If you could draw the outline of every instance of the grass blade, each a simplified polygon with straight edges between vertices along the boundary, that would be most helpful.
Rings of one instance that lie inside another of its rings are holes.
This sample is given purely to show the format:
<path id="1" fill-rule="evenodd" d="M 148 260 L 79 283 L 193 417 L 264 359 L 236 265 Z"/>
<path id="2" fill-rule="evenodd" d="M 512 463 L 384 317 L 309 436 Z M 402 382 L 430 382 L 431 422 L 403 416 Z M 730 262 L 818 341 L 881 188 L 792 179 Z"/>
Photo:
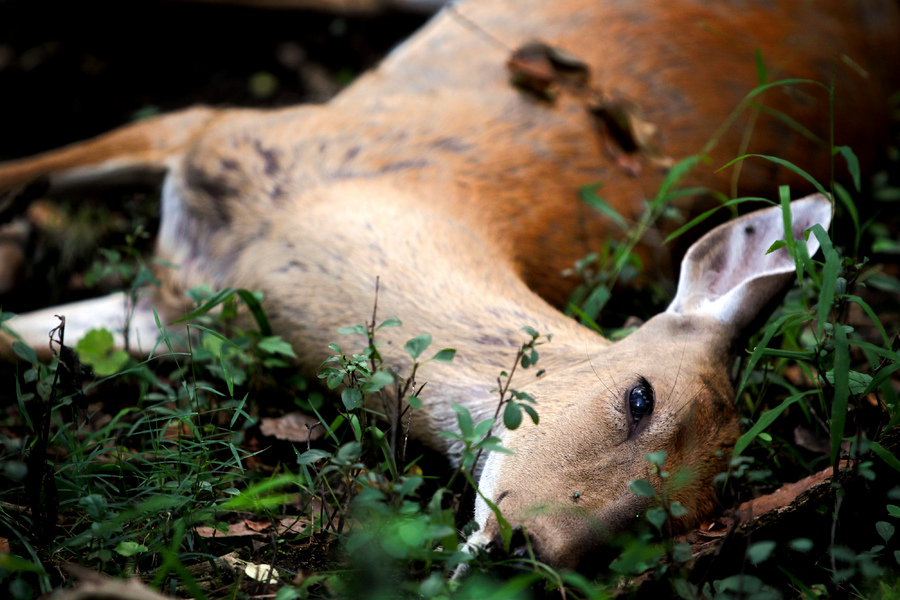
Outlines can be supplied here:
<path id="1" fill-rule="evenodd" d="M 849 346 L 846 332 L 841 324 L 835 324 L 834 329 L 835 353 L 834 358 L 834 396 L 832 404 L 832 413 L 830 426 L 831 440 L 831 463 L 836 466 L 840 453 L 840 449 L 845 427 L 849 394 Z"/>
<path id="2" fill-rule="evenodd" d="M 786 399 L 776 407 L 765 412 L 759 417 L 754 425 L 744 434 L 738 439 L 733 452 L 733 458 L 738 457 L 754 439 L 770 425 L 784 412 L 784 410 L 801 399 L 812 394 L 820 393 L 818 389 L 808 390 L 808 391 L 792 395 Z"/>

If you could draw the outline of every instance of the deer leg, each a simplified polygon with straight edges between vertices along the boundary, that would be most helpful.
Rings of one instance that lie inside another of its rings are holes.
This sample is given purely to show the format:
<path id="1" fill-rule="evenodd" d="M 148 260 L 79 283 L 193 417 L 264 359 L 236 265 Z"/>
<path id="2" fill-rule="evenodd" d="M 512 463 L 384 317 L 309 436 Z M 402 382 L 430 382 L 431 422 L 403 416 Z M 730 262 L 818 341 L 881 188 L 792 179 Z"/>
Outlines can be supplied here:
<path id="1" fill-rule="evenodd" d="M 26 344 L 34 349 L 42 359 L 50 358 L 49 333 L 61 323 L 59 317 L 65 317 L 65 344 L 72 346 L 92 329 L 105 329 L 112 333 L 116 349 L 125 349 L 138 356 L 150 356 L 159 345 L 160 332 L 149 295 L 139 296 L 134 303 L 124 292 L 118 292 L 106 296 L 47 308 L 16 316 L 4 324 Z M 16 340 L 7 334 L 0 333 L 0 355 L 12 355 L 11 345 Z M 165 322 L 160 316 L 160 323 Z"/>

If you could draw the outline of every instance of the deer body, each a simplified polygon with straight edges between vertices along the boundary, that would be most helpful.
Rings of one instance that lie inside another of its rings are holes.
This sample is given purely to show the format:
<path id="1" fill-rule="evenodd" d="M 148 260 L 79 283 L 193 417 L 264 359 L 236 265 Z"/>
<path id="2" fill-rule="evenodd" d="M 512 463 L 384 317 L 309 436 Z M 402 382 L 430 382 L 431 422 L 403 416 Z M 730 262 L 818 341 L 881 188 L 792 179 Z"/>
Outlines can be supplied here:
<path id="1" fill-rule="evenodd" d="M 776 3 L 761 10 L 681 2 L 490 1 L 444 11 L 382 64 L 328 104 L 271 111 L 194 109 L 135 124 L 83 144 L 0 166 L 0 189 L 46 174 L 60 187 L 144 171 L 165 173 L 158 257 L 179 267 L 162 271 L 163 289 L 138 307 L 131 347 L 150 351 L 157 334 L 150 306 L 171 320 L 183 314 L 185 290 L 199 284 L 262 290 L 272 326 L 295 346 L 303 372 L 313 373 L 329 354 L 338 328 L 370 319 L 375 277 L 380 277 L 379 314 L 403 319 L 403 330 L 384 330 L 386 361 L 409 367 L 401 347 L 408 337 L 430 332 L 437 346 L 458 349 L 452 365 L 428 364 L 423 410 L 413 411 L 411 434 L 452 456 L 459 450 L 437 433 L 457 427 L 450 402 L 464 403 L 477 420 L 494 416 L 493 383 L 523 340 L 522 325 L 554 336 L 540 353 L 545 375 L 516 383 L 537 398 L 541 424 L 502 434 L 515 456 L 490 455 L 480 484 L 511 522 L 526 525 L 541 559 L 558 566 L 580 567 L 602 541 L 647 506 L 645 501 L 629 493 L 626 482 L 647 476 L 646 453 L 665 449 L 672 468 L 690 474 L 675 495 L 696 519 L 711 507 L 710 480 L 721 468 L 738 433 L 728 372 L 736 344 L 790 279 L 794 264 L 783 253 L 763 254 L 774 240 L 784 237 L 780 213 L 771 212 L 728 226 L 695 246 L 671 309 L 615 345 L 568 319 L 550 305 L 563 303 L 571 286 L 558 274 L 617 230 L 577 199 L 581 186 L 602 181 L 602 195 L 626 218 L 638 217 L 666 171 L 639 151 L 637 172 L 616 165 L 585 103 L 591 92 L 637 104 L 641 120 L 658 128 L 656 152 L 676 160 L 699 151 L 756 82 L 753 53 L 759 48 L 771 75 L 830 80 L 833 67 L 839 88 L 840 124 L 837 143 L 851 142 L 865 165 L 869 146 L 881 133 L 888 76 L 879 67 L 883 53 L 895 53 L 896 7 L 887 2 Z M 712 169 L 738 154 L 748 138 L 748 152 L 778 154 L 825 178 L 830 161 L 826 140 L 828 107 L 824 94 L 779 92 L 765 102 L 810 128 L 803 136 L 773 117 L 760 115 L 750 138 L 740 125 L 727 129 L 711 152 L 712 166 L 693 173 L 692 183 L 727 192 L 732 176 Z M 552 104 L 536 100 L 509 84 L 505 64 L 510 51 L 536 37 L 567 50 L 587 65 L 591 89 L 562 89 Z M 50 315 L 66 312 L 70 336 L 102 324 L 114 330 L 121 322 L 121 296 L 21 316 L 10 323 L 35 348 L 45 348 L 46 332 L 55 325 Z M 767 163 L 747 163 L 740 180 L 742 192 L 764 194 L 793 177 Z M 794 237 L 815 223 L 828 224 L 830 208 L 820 198 L 794 205 Z M 497 523 L 483 501 L 475 509 L 482 528 L 470 542 L 482 547 L 497 537 Z M 667 272 L 667 259 L 651 234 L 643 254 Z M 632 400 L 636 388 L 653 399 L 651 411 L 637 418 Z M 709 201 L 698 193 L 679 201 L 688 214 Z M 849 55 L 858 69 L 831 62 L 834 53 Z"/>

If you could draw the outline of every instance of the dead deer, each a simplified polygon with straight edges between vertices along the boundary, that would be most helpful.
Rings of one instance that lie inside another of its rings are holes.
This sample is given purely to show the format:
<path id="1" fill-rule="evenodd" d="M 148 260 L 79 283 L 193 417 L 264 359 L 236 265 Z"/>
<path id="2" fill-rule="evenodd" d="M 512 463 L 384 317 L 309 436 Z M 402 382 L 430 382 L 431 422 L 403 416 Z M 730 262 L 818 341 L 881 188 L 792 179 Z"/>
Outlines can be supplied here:
<path id="1" fill-rule="evenodd" d="M 719 227 L 698 241 L 685 256 L 673 304 L 622 341 L 613 343 L 558 312 L 572 284 L 559 273 L 618 230 L 578 200 L 580 187 L 601 181 L 604 198 L 628 220 L 637 217 L 673 162 L 704 150 L 710 161 L 691 172 L 689 183 L 714 191 L 774 196 L 775 186 L 798 179 L 769 161 L 747 161 L 739 177 L 716 168 L 743 152 L 781 156 L 823 179 L 830 176 L 828 93 L 813 85 L 775 88 L 757 98 L 767 108 L 727 119 L 759 81 L 759 55 L 771 79 L 804 78 L 836 84 L 836 144 L 852 144 L 865 167 L 888 119 L 885 104 L 900 21 L 892 1 L 771 2 L 762 7 L 658 0 L 607 3 L 572 0 L 490 0 L 464 3 L 442 13 L 329 104 L 269 111 L 196 108 L 136 123 L 90 141 L 0 166 L 0 190 L 48 175 L 55 190 L 139 173 L 162 174 L 162 220 L 155 254 L 177 268 L 161 269 L 162 287 L 141 300 L 130 330 L 130 348 L 148 352 L 159 335 L 150 307 L 169 320 L 185 311 L 184 291 L 197 285 L 262 290 L 272 326 L 294 345 L 302 372 L 315 374 L 339 328 L 368 319 L 376 276 L 380 278 L 379 313 L 402 318 L 404 331 L 386 330 L 383 340 L 399 349 L 409 336 L 428 331 L 438 346 L 458 349 L 453 365 L 429 364 L 423 409 L 412 412 L 411 435 L 452 457 L 460 449 L 438 433 L 457 428 L 451 402 L 462 403 L 478 421 L 493 416 L 492 383 L 523 340 L 523 325 L 554 336 L 542 350 L 542 375 L 519 385 L 537 399 L 540 422 L 501 434 L 514 455 L 490 454 L 483 465 L 480 488 L 513 525 L 524 525 L 538 559 L 557 567 L 585 567 L 607 536 L 625 527 L 649 502 L 629 492 L 627 482 L 648 476 L 645 454 L 665 449 L 667 470 L 687 475 L 670 497 L 689 509 L 683 524 L 694 522 L 713 507 L 712 477 L 723 469 L 738 432 L 729 372 L 740 343 L 767 314 L 793 276 L 794 264 L 784 250 L 765 254 L 773 241 L 830 221 L 830 203 L 820 196 L 792 203 L 792 231 L 785 232 L 779 209 L 765 209 Z M 66 315 L 69 340 L 96 326 L 121 331 L 123 298 L 120 294 L 22 315 L 9 323 L 30 345 L 43 350 L 56 313 Z M 549 66 L 550 78 L 526 91 L 509 83 L 510 48 L 537 48 L 538 71 Z M 472 546 L 487 546 L 498 537 L 497 519 L 479 498 Z M 668 254 L 653 231 L 644 242 L 644 257 L 665 272 Z M 686 215 L 709 202 L 710 195 L 698 191 L 672 204 Z M 408 368 L 401 351 L 386 358 Z M 576 70 L 575 83 L 556 71 Z"/>

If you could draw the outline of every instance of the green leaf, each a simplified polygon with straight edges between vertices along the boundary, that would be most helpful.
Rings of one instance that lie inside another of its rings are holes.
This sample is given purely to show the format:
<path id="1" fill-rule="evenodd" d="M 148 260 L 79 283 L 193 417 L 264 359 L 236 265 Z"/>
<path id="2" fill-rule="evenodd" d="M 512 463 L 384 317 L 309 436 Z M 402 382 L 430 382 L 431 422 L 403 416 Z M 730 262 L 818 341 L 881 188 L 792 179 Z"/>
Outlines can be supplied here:
<path id="1" fill-rule="evenodd" d="M 782 327 L 804 317 L 804 314 L 796 313 L 784 315 L 766 328 L 758 344 L 754 349 L 744 369 L 744 374 L 736 392 L 735 397 L 740 398 L 749 379 L 759 361 L 763 356 L 767 349 L 768 344 L 774 335 L 782 330 Z"/>
<path id="2" fill-rule="evenodd" d="M 874 441 L 870 443 L 870 449 L 880 458 L 891 467 L 900 472 L 900 460 L 893 454 L 879 443 Z M 900 517 L 900 508 L 893 505 L 888 505 L 889 513 L 893 516 Z M 891 509 L 896 509 L 896 512 L 895 512 Z"/>
<path id="3" fill-rule="evenodd" d="M 360 406 L 362 399 L 362 394 L 359 389 L 351 388 L 345 388 L 341 394 L 341 398 L 344 406 L 348 411 L 352 411 Z"/>
<path id="4" fill-rule="evenodd" d="M 5 552 L 0 554 L 0 568 L 10 573 L 23 573 L 30 572 L 43 574 L 47 571 L 39 563 L 30 561 L 11 553 Z"/>
<path id="5" fill-rule="evenodd" d="M 635 494 L 639 496 L 651 498 L 655 497 L 658 493 L 656 491 L 647 480 L 641 479 L 629 481 L 628 485 L 629 489 Z"/>
<path id="6" fill-rule="evenodd" d="M 411 339 L 406 342 L 405 347 L 406 352 L 410 355 L 413 360 L 417 359 L 422 352 L 432 343 L 432 336 L 426 333 Z"/>
<path id="7" fill-rule="evenodd" d="M 12 346 L 15 354 L 23 360 L 31 364 L 38 364 L 38 359 L 36 353 L 33 348 L 32 348 L 23 342 L 19 341 L 15 341 Z"/>
<path id="8" fill-rule="evenodd" d="M 318 449 L 311 449 L 304 452 L 297 457 L 297 465 L 308 465 L 319 461 L 320 460 L 332 457 L 331 453 Z"/>
<path id="9" fill-rule="evenodd" d="M 506 428 L 510 430 L 514 430 L 518 428 L 522 421 L 522 411 L 519 405 L 515 402 L 508 402 L 504 410 L 503 421 Z"/>
<path id="10" fill-rule="evenodd" d="M 539 416 L 535 409 L 531 405 L 527 404 L 521 404 L 520 406 L 530 417 L 534 425 L 539 425 Z"/>
<path id="11" fill-rule="evenodd" d="M 148 551 L 148 547 L 133 541 L 121 541 L 116 547 L 115 551 L 122 556 L 129 557 Z"/>
<path id="12" fill-rule="evenodd" d="M 356 439 L 361 441 L 362 437 L 362 429 L 358 414 L 357 413 L 353 413 L 349 415 L 348 421 Z"/>
<path id="13" fill-rule="evenodd" d="M 827 197 L 831 197 L 828 191 L 812 176 L 801 168 L 786 160 L 778 157 L 758 154 L 747 154 L 731 160 L 716 171 L 720 171 L 742 160 L 749 158 L 760 158 L 779 165 L 800 176 L 810 183 L 818 192 Z"/>
<path id="14" fill-rule="evenodd" d="M 880 521 L 876 523 L 876 530 L 881 538 L 884 540 L 885 544 L 887 544 L 893 536 L 895 532 L 895 526 L 888 522 Z"/>
<path id="15" fill-rule="evenodd" d="M 764 198 L 754 197 L 745 197 L 728 201 L 715 208 L 708 210 L 679 228 L 668 236 L 662 244 L 667 244 L 706 220 L 721 209 L 747 202 L 757 202 L 762 201 L 771 204 L 770 200 Z"/>
<path id="16" fill-rule="evenodd" d="M 366 330 L 363 325 L 357 324 L 357 325 L 338 328 L 337 333 L 343 335 L 355 334 L 362 335 L 366 335 Z"/>
<path id="17" fill-rule="evenodd" d="M 433 356 L 431 360 L 442 362 L 452 362 L 454 358 L 456 353 L 455 349 L 446 348 L 441 350 Z"/>
<path id="18" fill-rule="evenodd" d="M 761 49 L 757 47 L 755 54 L 755 58 L 757 74 L 757 77 L 759 85 L 763 85 L 767 83 L 768 79 L 768 73 L 762 54 Z"/>
<path id="19" fill-rule="evenodd" d="M 107 329 L 92 329 L 77 343 L 75 348 L 81 361 L 91 366 L 97 375 L 103 377 L 119 372 L 125 366 L 129 359 L 128 354 L 123 350 L 115 350 L 113 335 Z"/>
<path id="20" fill-rule="evenodd" d="M 229 299 L 235 294 L 235 290 L 228 288 L 226 288 L 213 295 L 210 299 L 198 308 L 179 319 L 172 322 L 172 324 L 177 324 L 189 321 L 206 314 L 215 307 Z"/>
<path id="21" fill-rule="evenodd" d="M 423 407 L 422 401 L 416 396 L 408 396 L 406 399 L 409 406 L 415 409 L 419 409 Z"/>
<path id="22" fill-rule="evenodd" d="M 778 240 L 774 242 L 767 250 L 765 254 L 770 254 L 783 247 L 787 246 L 787 242 L 783 240 Z"/>
<path id="23" fill-rule="evenodd" d="M 858 296 L 848 294 L 844 297 L 850 301 L 856 303 L 866 313 L 873 325 L 877 328 L 883 343 L 889 349 L 891 345 L 891 340 L 875 312 L 868 303 Z M 867 283 L 871 283 L 871 278 L 867 279 Z"/>
<path id="24" fill-rule="evenodd" d="M 509 391 L 513 397 L 519 400 L 532 403 L 536 403 L 536 401 L 531 395 L 526 392 L 521 391 L 513 389 L 510 389 Z"/>
<path id="25" fill-rule="evenodd" d="M 670 189 L 698 165 L 703 158 L 701 155 L 692 155 L 678 161 L 668 170 L 666 175 L 660 185 L 656 195 L 651 204 L 651 209 L 656 210 L 670 200 Z"/>
<path id="26" fill-rule="evenodd" d="M 339 461 L 345 464 L 349 464 L 355 462 L 360 456 L 362 449 L 361 444 L 355 441 L 352 441 L 345 444 L 339 448 L 338 453 L 334 456 L 335 460 Z"/>
<path id="27" fill-rule="evenodd" d="M 468 409 L 465 407 L 454 402 L 451 406 L 456 413 L 460 431 L 464 439 L 472 439 L 474 425 L 472 417 Z"/>
<path id="28" fill-rule="evenodd" d="M 896 361 L 900 360 L 900 354 L 896 353 L 889 349 L 886 349 L 860 340 L 850 339 L 849 343 L 862 349 L 873 353 L 890 361 Z"/>
<path id="29" fill-rule="evenodd" d="M 685 563 L 690 561 L 694 558 L 691 552 L 691 545 L 686 542 L 679 542 L 674 545 L 672 557 L 676 563 Z M 685 598 L 699 598 L 699 596 L 695 593 L 688 596 L 682 596 Z"/>
<path id="30" fill-rule="evenodd" d="M 215 339 L 228 344 L 239 350 L 243 350 L 240 346 L 232 340 L 225 337 L 222 333 L 198 324 L 188 324 L 186 327 L 202 331 Z M 211 343 L 210 338 L 204 338 L 204 348 L 216 353 L 221 352 L 221 344 Z"/>
<path id="31" fill-rule="evenodd" d="M 583 304 L 585 313 L 593 320 L 598 317 L 612 297 L 612 293 L 607 285 L 598 285 L 590 294 Z"/>
<path id="32" fill-rule="evenodd" d="M 344 374 L 344 370 L 328 367 L 319 370 L 318 377 L 326 379 L 326 384 L 329 389 L 335 389 L 343 382 Z"/>
<path id="33" fill-rule="evenodd" d="M 792 212 L 790 207 L 791 201 L 790 190 L 789 186 L 783 185 L 778 187 L 779 197 L 782 214 L 783 228 L 785 235 L 786 246 L 789 254 L 795 261 L 797 268 L 796 274 L 798 283 L 802 282 L 803 274 L 802 266 L 797 259 L 797 244 L 793 235 L 793 226 L 792 222 L 793 218 Z"/>
<path id="34" fill-rule="evenodd" d="M 663 466 L 668 453 L 664 450 L 663 450 L 652 453 L 650 453 L 645 456 L 645 460 L 656 466 L 661 469 Z"/>
<path id="35" fill-rule="evenodd" d="M 603 185 L 600 183 L 593 183 L 582 187 L 579 191 L 579 195 L 584 202 L 593 208 L 602 215 L 609 219 L 618 226 L 621 230 L 627 230 L 629 226 L 627 221 L 605 200 L 596 193 Z"/>
<path id="36" fill-rule="evenodd" d="M 522 327 L 522 331 L 523 331 L 534 339 L 536 339 L 541 336 L 540 335 L 536 330 L 531 327 L 526 325 Z"/>
<path id="37" fill-rule="evenodd" d="M 90 494 L 79 499 L 79 505 L 82 506 L 90 517 L 96 520 L 104 519 L 107 515 L 107 503 L 106 498 L 98 494 Z"/>
<path id="38" fill-rule="evenodd" d="M 679 518 L 688 514 L 689 514 L 689 510 L 681 503 L 675 500 L 670 506 L 670 512 L 673 518 Z"/>
<path id="39" fill-rule="evenodd" d="M 479 442 L 473 446 L 473 449 L 478 450 L 483 450 L 491 452 L 496 452 L 511 455 L 515 453 L 513 451 L 503 446 L 500 438 L 496 436 L 491 436 Z"/>
<path id="40" fill-rule="evenodd" d="M 402 321 L 397 318 L 389 318 L 376 327 L 376 330 L 383 328 L 397 327 L 402 325 Z M 362 333 L 365 333 L 364 329 Z"/>
<path id="41" fill-rule="evenodd" d="M 755 543 L 751 545 L 747 552 L 748 558 L 754 565 L 758 565 L 766 560 L 770 557 L 776 546 L 776 542 L 774 541 L 768 540 Z"/>
<path id="42" fill-rule="evenodd" d="M 274 355 L 278 354 L 294 358 L 298 358 L 290 344 L 285 341 L 279 336 L 269 336 L 261 339 L 257 346 L 261 349 L 269 354 Z"/>
<path id="43" fill-rule="evenodd" d="M 900 506 L 894 505 L 887 505 L 886 507 L 889 514 L 891 516 L 895 517 L 900 518 Z"/>
<path id="44" fill-rule="evenodd" d="M 872 381 L 873 377 L 869 375 L 851 370 L 848 374 L 848 383 L 851 394 L 860 394 L 867 389 Z M 828 381 L 833 384 L 835 383 L 834 376 L 834 370 L 830 370 L 825 373 L 825 376 Z"/>
<path id="45" fill-rule="evenodd" d="M 822 338 L 825 325 L 834 300 L 836 282 L 841 264 L 840 258 L 834 249 L 829 236 L 819 223 L 810 227 L 819 242 L 826 261 L 822 273 L 822 280 L 818 303 L 818 316 L 817 337 Z"/>
<path id="46" fill-rule="evenodd" d="M 253 316 L 256 322 L 260 332 L 264 336 L 271 336 L 273 332 L 261 304 L 261 300 L 262 296 L 261 292 L 254 292 L 244 289 L 239 289 L 235 292 L 248 308 Z"/>
<path id="47" fill-rule="evenodd" d="M 646 518 L 658 529 L 662 529 L 662 528 L 666 521 L 667 517 L 666 511 L 660 507 L 654 507 L 646 510 Z"/>
<path id="48" fill-rule="evenodd" d="M 785 409 L 792 404 L 809 395 L 819 393 L 815 389 L 797 394 L 791 395 L 776 407 L 763 413 L 752 427 L 738 439 L 733 452 L 733 457 L 738 457 L 755 438 L 778 418 Z"/>
<path id="49" fill-rule="evenodd" d="M 847 413 L 849 391 L 849 346 L 846 333 L 842 326 L 835 326 L 834 331 L 834 397 L 833 401 L 830 427 L 831 439 L 831 464 L 836 466 L 840 453 L 840 447 L 843 437 Z"/>
<path id="50" fill-rule="evenodd" d="M 435 572 L 419 584 L 419 595 L 427 599 L 438 595 L 445 588 L 444 575 L 440 572 Z"/>
<path id="51" fill-rule="evenodd" d="M 479 422 L 474 428 L 473 433 L 473 437 L 476 439 L 481 439 L 489 433 L 493 427 L 495 420 L 493 419 L 486 419 Z"/>
<path id="52" fill-rule="evenodd" d="M 811 539 L 807 538 L 796 538 L 790 542 L 790 546 L 793 550 L 804 553 L 808 552 L 812 549 L 814 544 Z"/>
<path id="53" fill-rule="evenodd" d="M 393 383 L 394 381 L 394 376 L 389 370 L 384 369 L 375 372 L 366 383 L 361 386 L 361 391 L 368 394 L 377 392 L 384 387 Z"/>
<path id="54" fill-rule="evenodd" d="M 875 390 L 879 386 L 895 372 L 900 368 L 900 363 L 894 363 L 888 367 L 880 369 L 875 377 L 871 379 L 868 386 L 861 392 L 858 394 L 864 396 Z M 900 413 L 895 413 L 895 415 L 900 414 Z"/>
<path id="55" fill-rule="evenodd" d="M 850 147 L 846 146 L 837 146 L 835 151 L 840 153 L 846 161 L 848 169 L 852 178 L 855 190 L 859 193 L 861 190 L 861 180 L 860 167 L 858 159 L 855 155 Z"/>

